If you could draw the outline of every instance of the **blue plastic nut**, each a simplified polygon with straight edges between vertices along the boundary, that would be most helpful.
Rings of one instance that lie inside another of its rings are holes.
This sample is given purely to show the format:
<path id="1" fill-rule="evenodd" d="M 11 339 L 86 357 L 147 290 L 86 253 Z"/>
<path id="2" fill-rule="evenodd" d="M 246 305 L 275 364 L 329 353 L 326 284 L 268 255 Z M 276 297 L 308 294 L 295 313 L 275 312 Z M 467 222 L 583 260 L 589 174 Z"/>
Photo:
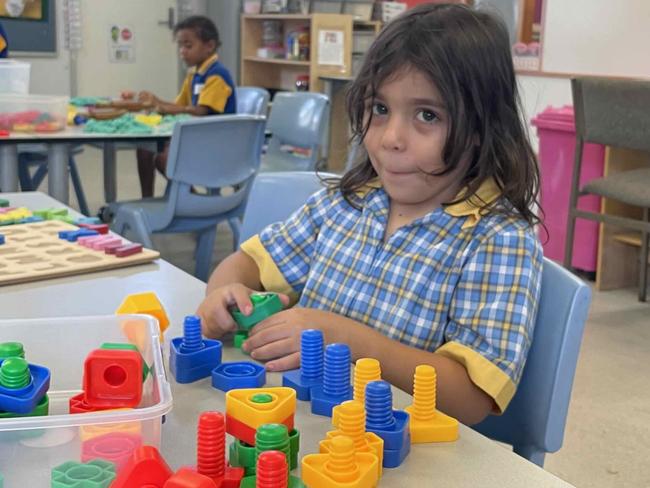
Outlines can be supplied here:
<path id="1" fill-rule="evenodd" d="M 266 376 L 264 367 L 252 362 L 243 361 L 237 362 L 222 363 L 212 371 L 212 386 L 217 389 L 226 392 L 233 389 L 246 388 L 258 388 L 263 386 L 266 381 Z"/>
<path id="2" fill-rule="evenodd" d="M 313 387 L 311 391 L 311 413 L 331 417 L 333 407 L 347 400 L 351 400 L 353 396 L 353 389 L 350 383 L 350 367 L 351 353 L 349 347 L 345 344 L 331 344 L 326 347 L 325 352 L 323 384 L 320 386 Z"/>
<path id="3" fill-rule="evenodd" d="M 201 333 L 201 323 L 198 316 L 187 316 L 184 321 L 184 336 L 171 339 L 170 352 L 170 370 L 178 383 L 189 383 L 210 376 L 212 371 L 221 363 L 222 353 L 222 342 L 217 340 L 203 339 Z"/>
<path id="4" fill-rule="evenodd" d="M 5 244 L 5 236 L 1 234 L 0 235 L 0 245 Z"/>
<path id="5" fill-rule="evenodd" d="M 33 411 L 42 399 L 48 390 L 50 385 L 50 369 L 29 363 L 29 371 L 31 375 L 31 381 L 29 385 L 23 388 L 17 389 L 12 389 L 0 386 L 0 411 L 22 414 L 27 414 Z M 4 359 L 0 361 L 0 367 L 3 363 Z"/>
<path id="6" fill-rule="evenodd" d="M 385 468 L 394 468 L 399 467 L 410 452 L 411 442 L 410 434 L 407 429 L 407 436 L 404 442 L 399 450 L 391 450 L 384 448 L 382 466 Z"/>
<path id="7" fill-rule="evenodd" d="M 313 329 L 303 330 L 301 337 L 301 351 L 300 368 L 295 370 L 288 371 L 283 374 L 283 378 L 282 385 L 296 390 L 298 400 L 309 401 L 311 398 L 311 389 L 322 384 L 323 378 L 323 360 L 324 340 L 322 331 Z"/>

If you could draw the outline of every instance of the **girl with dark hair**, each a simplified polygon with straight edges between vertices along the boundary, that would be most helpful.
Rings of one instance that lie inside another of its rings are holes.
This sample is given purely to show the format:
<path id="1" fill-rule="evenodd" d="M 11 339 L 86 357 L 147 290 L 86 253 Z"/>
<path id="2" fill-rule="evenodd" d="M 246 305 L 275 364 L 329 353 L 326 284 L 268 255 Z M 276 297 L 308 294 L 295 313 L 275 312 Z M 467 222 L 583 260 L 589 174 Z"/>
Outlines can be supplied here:
<path id="1" fill-rule="evenodd" d="M 300 332 L 311 327 L 322 330 L 327 341 L 348 343 L 354 359 L 371 356 L 381 361 L 383 378 L 406 391 L 411 391 L 414 368 L 422 363 L 434 366 L 437 372 L 437 406 L 466 424 L 478 423 L 490 412 L 503 412 L 514 394 L 530 347 L 540 291 L 542 251 L 532 225 L 539 221 L 531 210 L 537 191 L 539 171 L 522 122 L 506 27 L 491 15 L 462 5 L 421 5 L 401 15 L 384 28 L 366 55 L 364 65 L 349 91 L 348 104 L 353 131 L 365 149 L 365 155 L 351 171 L 313 196 L 285 222 L 273 224 L 243 244 L 240 250 L 219 264 L 208 284 L 207 295 L 199 310 L 206 336 L 217 337 L 235 327 L 227 308 L 235 304 L 245 313 L 251 310 L 250 294 L 257 289 L 279 292 L 285 304 L 298 303 L 256 325 L 243 347 L 255 359 L 264 361 L 272 372 L 299 367 Z"/>

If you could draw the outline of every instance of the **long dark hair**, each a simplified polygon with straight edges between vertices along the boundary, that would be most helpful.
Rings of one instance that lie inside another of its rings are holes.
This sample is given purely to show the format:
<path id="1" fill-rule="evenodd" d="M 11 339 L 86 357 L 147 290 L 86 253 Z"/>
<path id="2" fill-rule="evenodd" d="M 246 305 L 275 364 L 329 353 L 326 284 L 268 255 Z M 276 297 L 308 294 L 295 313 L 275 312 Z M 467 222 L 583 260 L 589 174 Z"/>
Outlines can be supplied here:
<path id="1" fill-rule="evenodd" d="M 354 139 L 362 141 L 369 127 L 371 115 L 366 117 L 366 111 L 375 97 L 379 86 L 402 68 L 417 68 L 437 86 L 450 117 L 449 131 L 443 152 L 445 169 L 433 175 L 442 175 L 454 170 L 465 155 L 470 154 L 471 162 L 461 186 L 467 189 L 464 199 L 471 197 L 485 180 L 493 178 L 509 205 L 495 207 L 492 203 L 479 202 L 484 212 L 496 211 L 521 217 L 532 225 L 541 221 L 533 211 L 539 185 L 538 167 L 522 117 L 507 29 L 500 19 L 489 13 L 461 5 L 424 4 L 409 10 L 385 26 L 368 51 L 359 74 L 351 85 L 347 94 L 348 112 Z M 355 192 L 377 176 L 365 151 L 363 158 L 340 179 L 338 186 L 346 200 L 356 207 L 360 206 Z"/>

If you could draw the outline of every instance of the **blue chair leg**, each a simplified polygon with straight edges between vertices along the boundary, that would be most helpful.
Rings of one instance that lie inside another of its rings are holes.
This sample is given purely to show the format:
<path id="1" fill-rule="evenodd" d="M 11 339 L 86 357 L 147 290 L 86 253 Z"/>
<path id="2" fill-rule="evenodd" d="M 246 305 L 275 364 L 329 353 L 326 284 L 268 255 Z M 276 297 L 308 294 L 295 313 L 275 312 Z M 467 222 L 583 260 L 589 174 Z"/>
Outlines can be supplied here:
<path id="1" fill-rule="evenodd" d="M 34 157 L 30 154 L 26 153 L 22 153 L 18 155 L 18 173 L 21 191 L 34 191 L 35 189 L 32 178 L 30 172 L 30 168 L 31 164 L 34 160 Z"/>
<path id="2" fill-rule="evenodd" d="M 532 462 L 542 468 L 543 468 L 545 456 L 546 453 L 533 446 L 529 445 L 520 445 L 513 448 L 514 452 Z"/>
<path id="3" fill-rule="evenodd" d="M 233 236 L 233 251 L 236 251 L 240 241 L 241 220 L 238 218 L 232 218 L 228 220 Z"/>
<path id="4" fill-rule="evenodd" d="M 73 157 L 69 157 L 69 169 L 72 182 L 75 192 L 80 209 L 80 210 L 84 215 L 89 216 L 89 210 L 87 202 L 81 181 L 76 163 Z"/>
<path id="5" fill-rule="evenodd" d="M 207 282 L 209 276 L 216 235 L 217 225 L 204 230 L 199 233 L 197 245 L 195 253 L 195 275 L 197 278 Z"/>
<path id="6" fill-rule="evenodd" d="M 152 249 L 154 248 L 151 238 L 151 232 L 148 227 L 144 213 L 141 209 L 126 209 L 122 208 L 118 210 L 111 228 L 114 232 L 126 237 L 127 230 L 134 234 L 134 240 L 143 244 L 144 247 Z"/>

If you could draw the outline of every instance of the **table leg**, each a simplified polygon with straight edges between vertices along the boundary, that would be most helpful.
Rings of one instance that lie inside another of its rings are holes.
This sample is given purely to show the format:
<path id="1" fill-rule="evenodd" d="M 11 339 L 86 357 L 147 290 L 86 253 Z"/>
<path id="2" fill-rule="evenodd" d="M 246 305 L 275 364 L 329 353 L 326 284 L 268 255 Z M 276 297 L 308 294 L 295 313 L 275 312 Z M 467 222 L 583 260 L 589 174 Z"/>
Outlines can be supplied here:
<path id="1" fill-rule="evenodd" d="M 4 192 L 14 192 L 19 191 L 18 178 L 18 165 L 17 144 L 0 144 L 0 189 Z"/>
<path id="2" fill-rule="evenodd" d="M 66 143 L 52 143 L 48 145 L 48 193 L 54 198 L 62 203 L 67 205 L 69 201 L 69 169 L 68 165 L 69 159 L 69 145 Z"/>
<path id="3" fill-rule="evenodd" d="M 103 157 L 104 188 L 105 202 L 108 203 L 116 202 L 116 150 L 114 142 L 104 142 Z"/>

